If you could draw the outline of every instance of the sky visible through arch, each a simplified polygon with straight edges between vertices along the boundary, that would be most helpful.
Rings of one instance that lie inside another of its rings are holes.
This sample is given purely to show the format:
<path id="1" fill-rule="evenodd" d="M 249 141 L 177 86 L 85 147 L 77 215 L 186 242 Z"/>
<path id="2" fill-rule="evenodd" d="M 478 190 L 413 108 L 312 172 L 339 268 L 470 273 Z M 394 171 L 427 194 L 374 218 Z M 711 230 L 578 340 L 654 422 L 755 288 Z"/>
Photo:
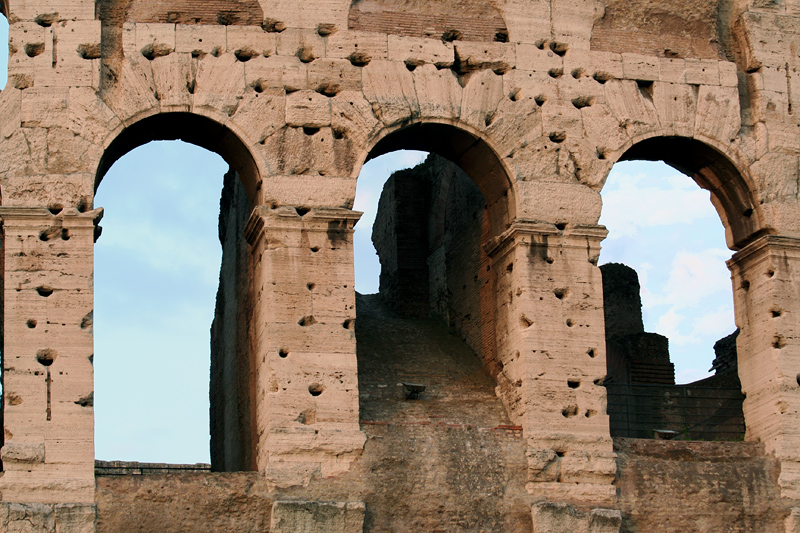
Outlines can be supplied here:
<path id="1" fill-rule="evenodd" d="M 208 407 L 209 331 L 213 314 L 221 252 L 217 234 L 220 189 L 227 166 L 218 155 L 184 143 L 159 142 L 143 146 L 117 161 L 99 188 L 95 206 L 106 208 L 103 233 L 96 247 L 95 279 L 96 293 L 95 312 L 96 458 L 180 463 L 209 462 Z M 600 222 L 610 229 L 599 262 L 624 262 L 638 271 L 641 283 L 645 330 L 668 336 L 678 383 L 692 382 L 708 375 L 716 340 L 734 331 L 731 284 L 724 261 L 732 254 L 725 246 L 723 228 L 706 192 L 700 189 L 691 179 L 660 163 L 626 162 L 615 166 L 603 191 L 604 210 Z M 366 163 L 359 179 L 355 209 L 365 213 L 356 228 L 356 289 L 363 293 L 377 292 L 379 266 L 370 236 L 381 188 L 392 171 L 419 163 L 425 154 L 418 152 L 395 152 Z M 0 88 L 6 85 L 7 47 L 0 47 Z M 8 23 L 0 15 L 0 42 L 8 40 Z"/>
<path id="2" fill-rule="evenodd" d="M 2 15 L 0 15 L 0 88 L 5 87 L 7 81 L 8 63 L 8 45 L 9 37 L 8 32 L 9 28 L 7 19 Z M 2 43 L 6 43 L 5 47 Z"/>

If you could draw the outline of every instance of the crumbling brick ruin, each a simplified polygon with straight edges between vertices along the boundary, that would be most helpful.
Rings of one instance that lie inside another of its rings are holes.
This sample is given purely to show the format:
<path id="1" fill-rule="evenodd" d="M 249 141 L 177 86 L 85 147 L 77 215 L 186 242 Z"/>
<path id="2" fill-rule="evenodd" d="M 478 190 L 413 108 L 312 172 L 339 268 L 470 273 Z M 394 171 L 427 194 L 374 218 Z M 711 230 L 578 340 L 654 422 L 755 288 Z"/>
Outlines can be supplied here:
<path id="1" fill-rule="evenodd" d="M 632 268 L 617 262 L 600 266 L 603 282 L 604 309 L 608 374 L 604 380 L 608 396 L 607 411 L 611 420 L 611 437 L 666 438 L 678 438 L 700 440 L 741 440 L 744 435 L 741 384 L 736 373 L 736 332 L 718 341 L 714 347 L 717 356 L 712 366 L 715 375 L 687 385 L 675 385 L 674 365 L 670 361 L 668 339 L 662 335 L 644 332 L 638 276 Z"/>
<path id="2" fill-rule="evenodd" d="M 8 531 L 239 531 L 486 530 L 497 531 L 800 531 L 800 283 L 800 210 L 798 206 L 797 50 L 800 10 L 790 0 L 534 0 L 348 1 L 226 0 L 0 0 L 0 10 L 10 23 L 9 83 L 0 93 L 0 147 L 3 425 L 0 527 Z M 103 209 L 93 204 L 94 192 L 113 163 L 138 145 L 163 139 L 181 139 L 219 153 L 230 165 L 219 223 L 224 252 L 212 346 L 211 417 L 212 471 L 107 476 L 93 457 L 93 247 Z M 602 207 L 599 192 L 614 162 L 633 159 L 664 160 L 706 188 L 726 230 L 738 333 L 735 343 L 746 430 L 743 443 L 683 442 L 613 438 L 604 379 L 608 375 L 602 274 L 597 265 L 605 229 L 597 224 Z M 416 196 L 397 181 L 387 195 L 418 202 L 387 212 L 395 231 L 374 236 L 383 245 L 394 241 L 395 255 L 385 250 L 383 284 L 390 303 L 354 294 L 352 231 L 361 214 L 352 210 L 357 178 L 364 161 L 398 149 L 421 149 L 447 159 Z M 426 385 L 416 401 L 398 383 Z M 453 164 L 475 185 L 457 185 Z M 458 205 L 480 193 L 477 211 Z M 423 206 L 433 214 L 426 223 L 413 217 Z M 407 253 L 416 253 L 411 270 L 399 268 Z"/>

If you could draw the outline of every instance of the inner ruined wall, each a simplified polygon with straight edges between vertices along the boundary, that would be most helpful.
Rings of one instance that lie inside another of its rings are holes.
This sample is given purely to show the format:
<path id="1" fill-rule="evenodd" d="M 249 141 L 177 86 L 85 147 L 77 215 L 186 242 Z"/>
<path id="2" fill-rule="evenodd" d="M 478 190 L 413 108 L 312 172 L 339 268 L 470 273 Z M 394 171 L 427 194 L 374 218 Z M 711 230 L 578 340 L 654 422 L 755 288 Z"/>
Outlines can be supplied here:
<path id="1" fill-rule="evenodd" d="M 484 238 L 484 216 L 485 200 L 475 183 L 455 164 L 439 156 L 430 155 L 425 162 L 413 168 L 395 172 L 387 181 L 381 194 L 372 238 L 381 263 L 380 294 L 395 311 L 404 316 L 436 317 L 459 333 L 476 354 L 482 354 L 489 370 L 493 369 L 487 356 L 494 354 L 492 325 L 483 323 L 485 312 L 481 307 L 481 297 L 490 281 L 484 275 L 488 261 L 480 248 Z"/>
<path id="2" fill-rule="evenodd" d="M 621 384 L 626 383 L 675 385 L 675 375 L 674 366 L 669 357 L 669 340 L 661 335 L 644 331 L 638 275 L 634 269 L 619 263 L 608 263 L 600 267 L 603 283 L 604 314 L 606 334 L 606 354 L 609 373 L 607 383 Z"/>
<path id="3" fill-rule="evenodd" d="M 252 332 L 252 264 L 249 246 L 243 234 L 252 206 L 237 173 L 232 169 L 225 176 L 220 203 L 219 236 L 222 247 L 222 260 L 214 319 L 211 328 L 210 413 L 210 447 L 212 468 L 217 471 L 255 470 L 255 448 L 256 438 L 252 419 L 256 390 L 251 336 Z"/>

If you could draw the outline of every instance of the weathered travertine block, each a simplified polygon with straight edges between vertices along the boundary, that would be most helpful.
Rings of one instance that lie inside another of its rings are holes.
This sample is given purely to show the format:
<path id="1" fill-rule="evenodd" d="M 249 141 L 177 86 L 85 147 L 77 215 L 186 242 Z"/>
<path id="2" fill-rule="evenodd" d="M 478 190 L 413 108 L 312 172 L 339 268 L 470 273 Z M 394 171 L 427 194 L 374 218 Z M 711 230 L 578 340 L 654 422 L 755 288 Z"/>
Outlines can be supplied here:
<path id="1" fill-rule="evenodd" d="M 619 533 L 622 523 L 622 517 L 620 511 L 613 509 L 593 509 L 587 513 L 565 503 L 556 503 L 544 501 L 532 505 L 533 533 L 556 533 L 566 531 L 593 533 Z"/>
<path id="2" fill-rule="evenodd" d="M 0 480 L 3 501 L 55 503 L 66 502 L 93 502 L 93 402 L 91 321 L 85 320 L 92 313 L 92 252 L 96 223 L 102 215 L 102 210 L 80 213 L 76 209 L 53 205 L 48 209 L 2 207 L 4 262 L 5 266 L 4 323 L 5 336 L 3 366 L 5 399 L 4 420 L 5 444 L 2 449 L 5 473 Z"/>
<path id="3" fill-rule="evenodd" d="M 274 501 L 272 508 L 270 531 L 277 533 L 296 533 L 300 532 L 315 533 L 362 533 L 364 525 L 365 506 L 363 502 L 328 502 L 306 501 Z"/>
<path id="4" fill-rule="evenodd" d="M 329 476 L 345 470 L 361 452 L 365 438 L 358 425 L 358 392 L 354 329 L 355 313 L 352 262 L 352 227 L 361 214 L 344 209 L 315 209 L 298 211 L 291 207 L 272 209 L 257 207 L 245 231 L 253 252 L 255 308 L 254 314 L 256 377 L 256 432 L 260 437 L 257 452 L 257 466 L 280 485 L 307 483 L 307 469 Z M 275 301 L 285 302 L 285 306 L 269 305 Z"/>
<path id="5" fill-rule="evenodd" d="M 694 176 L 721 214 L 729 246 L 741 250 L 731 262 L 735 283 L 741 378 L 747 397 L 748 440 L 761 439 L 781 463 L 780 481 L 786 499 L 800 497 L 800 440 L 794 347 L 797 292 L 795 239 L 800 238 L 798 207 L 800 77 L 796 73 L 800 10 L 789 3 L 761 1 L 733 6 L 708 1 L 647 3 L 600 0 L 413 2 L 399 10 L 385 2 L 239 0 L 227 2 L 177 0 L 168 6 L 142 0 L 0 0 L 0 9 L 10 22 L 9 84 L 0 94 L 0 181 L 3 225 L 5 447 L 2 500 L 46 503 L 59 526 L 57 503 L 92 502 L 91 248 L 96 214 L 90 211 L 95 187 L 110 159 L 152 139 L 182 138 L 219 152 L 242 176 L 255 211 L 250 228 L 254 272 L 241 275 L 255 299 L 251 314 L 254 375 L 230 373 L 244 383 L 236 394 L 252 394 L 253 434 L 219 437 L 256 450 L 252 467 L 267 472 L 273 487 L 293 486 L 347 470 L 365 442 L 358 425 L 358 386 L 353 329 L 352 229 L 356 174 L 368 158 L 399 148 L 431 149 L 458 164 L 482 189 L 488 214 L 476 240 L 501 236 L 483 247 L 481 275 L 461 273 L 456 291 L 469 304 L 460 317 L 497 381 L 497 392 L 526 436 L 529 487 L 524 513 L 535 497 L 607 506 L 613 499 L 614 460 L 605 412 L 602 302 L 596 263 L 602 231 L 596 225 L 602 205 L 599 192 L 613 164 L 620 159 L 661 159 Z M 190 114 L 206 116 L 208 128 L 170 128 Z M 433 277 L 442 275 L 446 246 L 431 251 Z M 162 114 L 169 131 L 150 131 L 146 117 Z"/>
<path id="6" fill-rule="evenodd" d="M 529 451 L 529 492 L 542 496 L 555 492 L 568 499 L 587 502 L 613 502 L 616 465 L 608 428 L 605 393 L 602 382 L 606 372 L 601 275 L 596 265 L 600 241 L 606 235 L 605 228 L 593 226 L 562 227 L 518 220 L 493 246 L 489 253 L 498 276 L 497 291 L 502 297 L 498 310 L 498 322 L 504 328 L 498 339 L 498 351 L 503 369 L 498 378 L 498 392 L 512 416 L 524 429 Z"/>
<path id="7" fill-rule="evenodd" d="M 798 288 L 790 280 L 794 279 L 800 257 L 800 247 L 796 239 L 776 236 L 765 236 L 755 241 L 733 256 L 728 265 L 732 272 L 737 326 L 741 329 L 736 344 L 739 357 L 739 374 L 745 398 L 744 409 L 748 440 L 760 440 L 781 462 L 780 486 L 785 497 L 796 499 L 800 497 L 800 426 L 797 419 L 800 414 L 800 399 L 796 393 L 800 375 L 800 359 L 798 355 L 797 338 L 798 325 L 794 317 L 800 313 Z"/>

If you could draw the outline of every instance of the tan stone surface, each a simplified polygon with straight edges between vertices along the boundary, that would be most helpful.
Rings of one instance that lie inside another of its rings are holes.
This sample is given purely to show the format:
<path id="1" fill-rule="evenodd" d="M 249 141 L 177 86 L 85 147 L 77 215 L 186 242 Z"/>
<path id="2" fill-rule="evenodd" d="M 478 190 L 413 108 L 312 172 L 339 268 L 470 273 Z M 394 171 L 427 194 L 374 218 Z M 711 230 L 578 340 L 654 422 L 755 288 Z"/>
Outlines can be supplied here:
<path id="1" fill-rule="evenodd" d="M 239 174 L 255 213 L 250 233 L 253 268 L 253 375 L 255 464 L 284 484 L 309 482 L 313 472 L 338 476 L 359 456 L 365 438 L 358 426 L 358 372 L 353 331 L 341 326 L 354 317 L 351 229 L 356 178 L 366 158 L 399 148 L 427 148 L 453 160 L 476 182 L 487 204 L 486 249 L 494 250 L 486 280 L 494 297 L 482 297 L 482 321 L 497 332 L 482 354 L 487 368 L 502 364 L 496 388 L 512 419 L 524 428 L 530 491 L 613 507 L 614 463 L 602 388 L 594 382 L 604 376 L 602 293 L 596 263 L 604 231 L 596 226 L 602 208 L 599 193 L 612 164 L 621 159 L 663 159 L 692 175 L 710 194 L 725 226 L 728 245 L 739 252 L 731 262 L 748 440 L 759 441 L 781 462 L 781 497 L 800 501 L 800 434 L 797 430 L 798 393 L 796 241 L 800 236 L 797 46 L 800 11 L 788 4 L 761 1 L 733 6 L 705 0 L 659 3 L 582 0 L 410 3 L 400 12 L 379 2 L 215 2 L 146 3 L 140 0 L 17 0 L 3 4 L 10 23 L 9 84 L 0 94 L 0 182 L 4 239 L 4 376 L 5 406 L 3 501 L 21 503 L 91 503 L 93 411 L 85 400 L 92 391 L 92 327 L 80 327 L 92 311 L 93 191 L 107 166 L 136 145 L 165 136 L 185 139 L 221 153 Z M 46 368 L 35 359 L 42 350 L 53 350 L 52 370 L 65 371 L 52 380 L 49 422 L 44 391 Z M 317 434 L 295 419 L 313 408 L 321 425 Z M 25 326 L 28 319 L 62 324 L 55 333 Z M 301 366 L 285 365 L 278 353 L 289 344 Z M 476 13 L 498 23 L 498 32 L 475 26 Z M 206 117 L 202 129 L 183 114 Z M 324 389 L 319 400 L 308 387 Z M 566 298 L 551 296 L 566 287 Z"/>

